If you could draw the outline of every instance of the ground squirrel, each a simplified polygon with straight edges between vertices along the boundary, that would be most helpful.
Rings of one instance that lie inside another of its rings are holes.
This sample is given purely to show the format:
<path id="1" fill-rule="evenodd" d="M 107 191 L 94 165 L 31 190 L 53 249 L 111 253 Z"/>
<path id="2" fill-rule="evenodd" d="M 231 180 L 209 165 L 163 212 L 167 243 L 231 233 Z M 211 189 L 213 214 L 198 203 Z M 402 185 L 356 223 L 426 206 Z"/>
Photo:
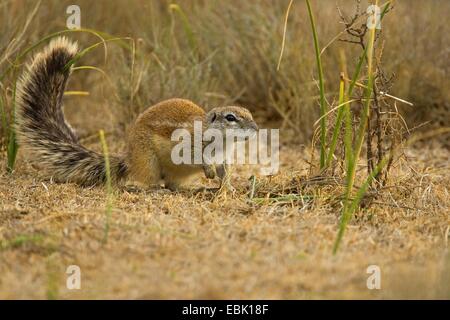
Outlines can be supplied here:
<path id="1" fill-rule="evenodd" d="M 36 55 L 18 82 L 17 93 L 16 128 L 19 144 L 28 148 L 39 162 L 54 179 L 60 182 L 73 182 L 83 185 L 94 185 L 104 183 L 106 179 L 105 164 L 103 155 L 87 149 L 81 145 L 73 129 L 65 120 L 62 108 L 63 95 L 72 67 L 67 68 L 78 52 L 77 45 L 64 37 L 60 37 L 51 41 L 45 49 Z M 256 131 L 257 127 L 250 112 L 245 108 L 233 106 L 215 108 L 206 113 L 203 109 L 190 101 L 182 99 L 170 99 L 150 107 L 141 114 L 131 128 L 127 142 L 128 150 L 121 156 L 110 156 L 111 174 L 115 182 L 135 183 L 145 186 L 156 186 L 162 179 L 167 188 L 174 190 L 190 183 L 190 178 L 204 171 L 207 178 L 212 178 L 216 175 L 223 178 L 225 170 L 224 166 L 174 164 L 171 158 L 171 151 L 176 142 L 171 141 L 171 135 L 174 130 L 181 127 L 192 132 L 194 120 L 202 121 L 204 128 L 215 128 L 223 131 L 228 128 L 239 128 Z"/>

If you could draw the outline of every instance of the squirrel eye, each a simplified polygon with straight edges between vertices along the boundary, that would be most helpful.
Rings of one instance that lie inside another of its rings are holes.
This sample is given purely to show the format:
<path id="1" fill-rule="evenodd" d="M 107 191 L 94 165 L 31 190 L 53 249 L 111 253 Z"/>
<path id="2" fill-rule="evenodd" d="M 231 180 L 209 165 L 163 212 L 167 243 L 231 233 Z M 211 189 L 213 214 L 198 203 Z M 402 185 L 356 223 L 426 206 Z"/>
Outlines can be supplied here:
<path id="1" fill-rule="evenodd" d="M 233 122 L 231 121 L 236 121 L 236 117 L 234 115 L 230 114 L 229 114 L 225 116 L 225 119 L 228 121 Z"/>

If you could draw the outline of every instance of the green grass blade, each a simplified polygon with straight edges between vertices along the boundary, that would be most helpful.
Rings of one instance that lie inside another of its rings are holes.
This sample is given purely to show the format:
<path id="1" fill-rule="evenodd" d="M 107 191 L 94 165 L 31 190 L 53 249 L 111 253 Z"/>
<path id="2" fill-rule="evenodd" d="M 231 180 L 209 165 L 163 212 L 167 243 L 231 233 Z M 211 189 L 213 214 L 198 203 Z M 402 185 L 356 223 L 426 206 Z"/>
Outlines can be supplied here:
<path id="1" fill-rule="evenodd" d="M 359 58 L 357 66 L 353 74 L 348 90 L 347 95 L 349 99 L 351 98 L 353 91 L 355 87 L 361 71 L 362 67 L 363 64 L 366 59 L 367 55 L 368 47 L 367 45 Z M 389 8 L 390 1 L 388 1 L 385 5 L 383 10 L 380 16 L 381 21 Z"/>
<path id="2" fill-rule="evenodd" d="M 390 152 L 380 161 L 374 169 L 369 175 L 361 186 L 358 190 L 354 198 L 351 203 L 347 208 L 342 217 L 342 224 L 346 226 L 355 212 L 359 206 L 361 201 L 366 193 L 368 188 L 371 184 L 375 178 L 387 164 L 393 156 L 394 152 Z M 410 138 L 405 144 L 405 147 L 409 146 L 420 140 L 428 139 L 435 136 L 446 134 L 450 132 L 450 128 L 439 128 L 441 129 L 434 130 L 424 134 L 419 134 Z M 340 228 L 338 234 L 337 239 L 335 243 L 333 251 L 337 252 L 340 243 L 344 234 L 345 228 Z"/>
<path id="3" fill-rule="evenodd" d="M 368 188 L 371 184 L 376 175 L 380 172 L 387 163 L 390 157 L 386 156 L 382 160 L 369 175 L 366 179 L 362 185 L 358 190 L 355 197 L 352 201 L 350 205 L 348 205 L 342 216 L 341 221 L 341 226 L 339 229 L 337 237 L 333 248 L 333 252 L 336 253 L 342 240 L 346 227 L 351 218 L 356 210 L 359 206 L 361 201 L 366 193 Z"/>
<path id="4" fill-rule="evenodd" d="M 348 173 L 349 171 L 354 164 L 353 152 L 352 141 L 353 138 L 352 123 L 350 104 L 348 102 L 347 104 L 349 97 L 346 95 L 344 95 L 344 114 L 345 128 L 344 135 L 345 157 L 346 169 Z"/>
<path id="5" fill-rule="evenodd" d="M 4 81 L 3 80 L 15 67 L 19 67 L 20 61 L 29 53 L 42 44 L 46 42 L 51 39 L 64 34 L 74 32 L 86 32 L 94 35 L 99 38 L 103 40 L 103 39 L 99 34 L 99 33 L 94 30 L 88 29 L 74 29 L 72 30 L 64 30 L 53 33 L 44 37 L 20 53 L 14 61 L 5 71 L 0 77 L 0 81 Z"/>
<path id="6" fill-rule="evenodd" d="M 349 213 L 347 217 L 347 218 L 351 218 L 351 217 L 358 207 L 362 199 L 366 193 L 368 188 L 371 184 L 373 180 L 381 170 L 382 170 L 389 160 L 390 157 L 387 156 L 383 158 L 369 175 L 366 179 L 362 185 L 358 190 L 355 197 L 352 202 L 349 208 Z"/>
<path id="7" fill-rule="evenodd" d="M 13 171 L 17 154 L 18 148 L 14 126 L 15 121 L 16 103 L 16 94 L 17 80 L 15 80 L 14 83 L 12 100 L 12 104 L 11 119 L 9 129 L 9 134 L 7 152 L 7 171 L 11 173 Z"/>
<path id="8" fill-rule="evenodd" d="M 374 78 L 373 69 L 373 58 L 374 48 L 376 29 L 374 28 L 369 31 L 369 40 L 365 52 L 367 52 L 368 76 L 368 83 L 364 93 L 365 99 L 355 143 L 355 147 L 347 168 L 347 183 L 343 211 L 340 222 L 338 234 L 335 241 L 333 249 L 333 253 L 336 253 L 342 240 L 347 225 L 353 214 L 350 209 L 350 200 L 352 191 L 354 184 L 357 163 L 359 159 L 361 150 L 366 132 L 369 115 L 372 92 L 372 86 Z M 364 55 L 362 55 L 360 59 L 361 64 L 364 59 Z M 351 81 L 356 83 L 355 78 Z M 378 1 L 374 2 L 377 6 Z"/>
<path id="9" fill-rule="evenodd" d="M 186 15 L 179 5 L 175 4 L 170 4 L 169 6 L 169 10 L 174 11 L 176 12 L 181 19 L 186 36 L 190 47 L 192 51 L 196 50 L 197 46 L 197 42 L 193 31 L 188 19 Z"/>
<path id="10" fill-rule="evenodd" d="M 367 128 L 367 124 L 369 116 L 372 92 L 374 78 L 373 69 L 373 53 L 374 49 L 375 33 L 376 29 L 374 27 L 370 32 L 370 36 L 367 53 L 368 53 L 367 59 L 368 61 L 368 79 L 367 86 L 364 93 L 365 99 L 360 121 L 360 123 L 357 134 L 356 139 L 354 153 L 355 162 L 359 159 L 359 158 Z"/>
<path id="11" fill-rule="evenodd" d="M 365 49 L 359 58 L 358 63 L 349 86 L 347 94 L 348 97 L 351 98 L 353 91 L 353 90 L 355 87 L 361 71 L 362 67 L 363 64 L 366 59 L 367 51 L 368 47 L 367 45 Z"/>
<path id="12" fill-rule="evenodd" d="M 320 167 L 322 170 L 325 166 L 326 154 L 326 144 L 327 124 L 326 117 L 327 109 L 325 97 L 324 81 L 323 76 L 323 71 L 318 40 L 318 38 L 314 18 L 309 0 L 305 0 L 307 5 L 313 36 L 315 51 L 316 60 L 319 76 L 320 102 L 320 118 L 321 116 L 320 125 L 321 132 L 320 137 L 321 144 L 320 157 Z"/>
<path id="13" fill-rule="evenodd" d="M 13 169 L 14 169 L 16 157 L 17 156 L 18 146 L 16 138 L 15 130 L 11 128 L 10 133 L 8 140 L 7 155 L 7 171 L 12 174 Z"/>
<path id="14" fill-rule="evenodd" d="M 2 127 L 1 131 L 4 134 L 5 138 L 9 135 L 9 129 L 6 111 L 6 109 L 4 103 L 3 98 L 0 94 L 0 109 L 1 123 Z M 5 139 L 6 141 L 8 140 L 6 139 Z"/>
<path id="15" fill-rule="evenodd" d="M 328 153 L 325 165 L 325 168 L 329 166 L 333 157 L 340 131 L 345 108 L 347 106 L 343 105 L 344 101 L 345 91 L 345 81 L 343 77 L 343 75 L 341 75 L 340 79 L 339 92 L 339 96 L 338 105 L 341 106 L 338 111 L 332 137 L 332 139 Z"/>
<path id="16" fill-rule="evenodd" d="M 110 227 L 110 220 L 112 212 L 113 202 L 113 197 L 114 197 L 111 178 L 111 170 L 110 166 L 109 153 L 105 138 L 104 131 L 100 129 L 99 134 L 105 163 L 106 185 L 107 198 L 106 209 L 106 220 L 104 230 L 103 243 L 106 243 L 108 238 Z"/>
<path id="17" fill-rule="evenodd" d="M 97 47 L 101 45 L 105 45 L 105 43 L 109 42 L 122 41 L 126 38 L 110 38 L 112 39 L 103 40 L 92 45 L 88 47 L 77 53 L 75 57 L 66 64 L 64 68 L 66 70 L 68 69 L 74 64 L 78 61 L 85 55 Z"/>

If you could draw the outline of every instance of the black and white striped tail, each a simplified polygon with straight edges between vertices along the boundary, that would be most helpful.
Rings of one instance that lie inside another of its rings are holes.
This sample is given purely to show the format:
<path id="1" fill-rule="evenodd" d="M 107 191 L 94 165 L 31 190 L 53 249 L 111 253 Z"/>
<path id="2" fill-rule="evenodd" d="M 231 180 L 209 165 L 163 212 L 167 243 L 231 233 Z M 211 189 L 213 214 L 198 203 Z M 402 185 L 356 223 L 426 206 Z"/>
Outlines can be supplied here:
<path id="1" fill-rule="evenodd" d="M 106 173 L 103 155 L 89 150 L 80 144 L 76 135 L 70 126 L 65 120 L 63 110 L 63 96 L 68 79 L 71 73 L 71 68 L 67 68 L 68 63 L 75 57 L 78 51 L 77 45 L 64 37 L 60 37 L 51 41 L 49 45 L 41 52 L 37 54 L 18 82 L 17 91 L 16 129 L 19 145 L 24 146 L 32 152 L 35 160 L 41 164 L 55 180 L 62 182 L 73 182 L 83 185 L 94 185 L 104 183 L 106 179 Z M 126 174 L 126 166 L 122 158 L 116 157 L 111 157 L 111 174 L 114 179 L 119 179 Z"/>

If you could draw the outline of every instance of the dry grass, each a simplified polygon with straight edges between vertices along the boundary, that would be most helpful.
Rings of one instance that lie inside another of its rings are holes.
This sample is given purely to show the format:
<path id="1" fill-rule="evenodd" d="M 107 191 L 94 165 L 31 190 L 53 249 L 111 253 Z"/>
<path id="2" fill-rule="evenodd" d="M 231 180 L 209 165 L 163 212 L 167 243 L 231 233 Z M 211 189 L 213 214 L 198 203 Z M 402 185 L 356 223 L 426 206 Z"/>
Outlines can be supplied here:
<path id="1" fill-rule="evenodd" d="M 233 181 L 239 192 L 237 198 L 214 199 L 210 194 L 154 194 L 118 192 L 111 217 L 108 242 L 104 244 L 106 194 L 103 188 L 84 189 L 72 184 L 54 184 L 38 176 L 39 172 L 19 157 L 17 170 L 12 176 L 2 170 L 0 184 L 0 241 L 0 298 L 7 298 L 299 298 L 450 298 L 449 282 L 450 260 L 448 255 L 449 227 L 449 151 L 436 147 L 423 150 L 408 150 L 408 162 L 396 162 L 392 181 L 367 210 L 360 211 L 350 224 L 340 252 L 334 257 L 331 252 L 337 230 L 341 205 L 338 199 L 344 188 L 334 183 L 320 184 L 306 183 L 308 153 L 283 147 L 281 156 L 282 168 L 279 176 L 272 179 L 257 177 L 255 197 L 272 197 L 301 190 L 305 200 L 283 201 L 248 201 L 250 167 L 238 168 Z M 65 269 L 72 264 L 80 265 L 82 273 L 82 290 L 68 291 L 65 286 Z M 382 289 L 371 291 L 366 288 L 366 268 L 372 264 L 380 265 L 382 273 Z"/>
<path id="2" fill-rule="evenodd" d="M 188 34 L 179 14 L 169 11 L 170 1 L 137 2 L 80 1 L 83 27 L 135 39 L 136 55 L 116 44 L 109 44 L 106 62 L 101 47 L 88 53 L 78 64 L 100 67 L 107 75 L 87 70 L 75 71 L 68 90 L 89 91 L 90 96 L 66 96 L 66 115 L 88 147 L 101 151 L 97 131 L 103 129 L 112 152 L 124 151 L 123 138 L 125 129 L 139 111 L 160 100 L 173 97 L 189 98 L 206 108 L 235 102 L 251 108 L 262 127 L 281 127 L 281 170 L 279 175 L 267 179 L 257 175 L 253 199 L 249 200 L 250 184 L 248 178 L 256 171 L 249 167 L 237 168 L 233 183 L 238 191 L 235 198 L 205 194 L 116 192 L 111 216 L 107 215 L 107 196 L 103 188 L 84 189 L 72 184 L 55 184 L 43 177 L 41 171 L 28 162 L 27 155 L 19 151 L 17 165 L 13 174 L 7 173 L 3 125 L 0 135 L 0 298 L 405 298 L 450 298 L 449 213 L 450 151 L 436 141 L 406 151 L 406 157 L 394 162 L 391 178 L 382 190 L 364 199 L 365 208 L 359 211 L 349 225 L 340 251 L 335 257 L 331 253 L 338 226 L 345 188 L 339 166 L 334 179 L 312 176 L 309 150 L 298 146 L 310 140 L 318 114 L 315 62 L 306 7 L 295 2 L 291 9 L 280 71 L 276 71 L 281 45 L 285 11 L 289 1 L 180 1 L 192 34 Z M 383 23 L 384 43 L 383 65 L 386 72 L 398 74 L 392 94 L 416 103 L 414 108 L 407 107 L 403 113 L 411 126 L 429 119 L 439 126 L 449 126 L 448 61 L 449 33 L 443 32 L 450 9 L 449 1 L 399 1 Z M 0 75 L 19 53 L 43 37 L 65 27 L 67 1 L 45 1 L 33 11 L 36 1 L 0 1 Z M 325 86 L 330 104 L 337 97 L 339 74 L 339 49 L 345 48 L 348 66 L 354 66 L 359 50 L 335 41 L 323 55 Z M 334 0 L 314 2 L 320 46 L 324 47 L 342 29 Z M 65 269 L 72 264 L 80 265 L 82 274 L 82 291 L 67 291 Z M 380 265 L 382 273 L 382 290 L 366 289 L 366 268 L 372 264 Z M 9 74 L 0 84 L 0 95 L 7 111 L 11 111 L 14 74 Z M 72 34 L 84 49 L 98 40 L 87 34 Z M 339 1 L 341 7 L 351 13 L 351 3 Z M 357 172 L 366 172 L 362 161 Z M 360 184 L 362 175 L 357 174 L 356 187 Z M 103 241 L 108 227 L 108 242 Z"/>
<path id="3" fill-rule="evenodd" d="M 306 5 L 301 1 L 292 6 L 287 26 L 286 43 L 280 70 L 276 71 L 282 40 L 285 12 L 289 1 L 183 1 L 180 5 L 185 13 L 193 33 L 198 48 L 192 49 L 181 20 L 176 13 L 169 10 L 170 1 L 101 1 L 78 1 L 82 14 L 82 26 L 117 36 L 135 38 L 137 58 L 132 64 L 130 52 L 113 43 L 109 44 L 108 57 L 105 63 L 103 50 L 101 46 L 81 60 L 79 65 L 92 65 L 102 68 L 108 74 L 110 82 L 96 71 L 78 71 L 71 80 L 70 90 L 88 90 L 90 97 L 72 97 L 67 100 L 67 112 L 76 128 L 96 134 L 101 127 L 107 131 L 124 129 L 133 119 L 136 113 L 156 102 L 176 96 L 188 98 L 207 108 L 232 103 L 241 103 L 255 111 L 259 120 L 268 120 L 283 129 L 285 135 L 301 143 L 308 142 L 313 131 L 312 125 L 318 117 L 316 74 L 314 52 Z M 449 93 L 448 58 L 449 34 L 439 30 L 446 30 L 446 18 L 450 13 L 450 3 L 444 0 L 414 1 L 399 0 L 383 24 L 384 42 L 383 66 L 387 74 L 396 73 L 395 85 L 391 93 L 414 103 L 414 108 L 407 107 L 403 110 L 412 125 L 428 120 L 448 126 Z M 24 0 L 10 1 L 3 0 L 0 5 L 0 56 L 0 72 L 23 50 L 48 34 L 65 29 L 66 15 L 65 10 L 71 1 L 44 1 L 38 8 L 35 15 L 31 15 L 37 2 Z M 340 69 L 339 50 L 344 48 L 349 66 L 354 66 L 360 53 L 353 45 L 334 41 L 322 56 L 327 97 L 330 103 L 338 91 Z M 314 2 L 319 40 L 322 48 L 343 30 L 334 0 L 323 0 Z M 88 34 L 72 34 L 70 38 L 79 40 L 80 47 L 85 48 L 99 40 Z M 1 94 L 10 100 L 13 76 L 0 83 Z M 353 1 L 337 1 L 347 16 L 353 13 L 354 5 Z M 84 116 L 87 112 L 104 115 L 89 119 Z M 130 82 L 132 65 L 134 76 Z"/>

